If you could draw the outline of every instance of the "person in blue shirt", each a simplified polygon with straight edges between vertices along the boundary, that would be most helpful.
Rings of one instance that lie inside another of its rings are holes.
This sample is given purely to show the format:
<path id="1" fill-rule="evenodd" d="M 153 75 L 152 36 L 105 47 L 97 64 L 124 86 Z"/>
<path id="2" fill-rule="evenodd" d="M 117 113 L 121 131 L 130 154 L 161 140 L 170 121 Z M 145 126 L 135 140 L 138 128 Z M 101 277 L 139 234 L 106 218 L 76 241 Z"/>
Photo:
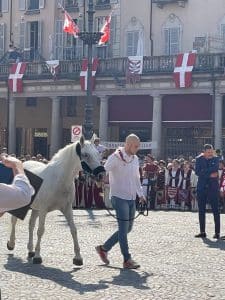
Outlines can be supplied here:
<path id="1" fill-rule="evenodd" d="M 219 201 L 218 193 L 219 189 L 218 175 L 219 165 L 219 159 L 216 155 L 212 145 L 208 144 L 204 144 L 204 152 L 197 157 L 196 160 L 195 172 L 198 177 L 197 190 L 197 195 L 199 211 L 199 217 L 200 233 L 194 236 L 197 238 L 206 238 L 205 226 L 206 204 L 208 201 L 211 205 L 212 211 L 214 216 L 215 230 L 214 238 L 219 239 L 220 237 L 220 224 Z"/>

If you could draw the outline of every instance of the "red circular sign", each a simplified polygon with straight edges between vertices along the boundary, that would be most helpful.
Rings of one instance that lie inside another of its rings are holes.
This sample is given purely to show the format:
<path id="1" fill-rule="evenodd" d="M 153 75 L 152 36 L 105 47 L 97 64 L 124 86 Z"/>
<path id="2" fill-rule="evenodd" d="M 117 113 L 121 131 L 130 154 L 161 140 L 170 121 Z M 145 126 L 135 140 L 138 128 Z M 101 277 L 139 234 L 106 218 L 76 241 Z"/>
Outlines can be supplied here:
<path id="1" fill-rule="evenodd" d="M 73 130 L 73 135 L 75 136 L 79 136 L 81 132 L 81 128 L 79 127 L 74 127 Z"/>

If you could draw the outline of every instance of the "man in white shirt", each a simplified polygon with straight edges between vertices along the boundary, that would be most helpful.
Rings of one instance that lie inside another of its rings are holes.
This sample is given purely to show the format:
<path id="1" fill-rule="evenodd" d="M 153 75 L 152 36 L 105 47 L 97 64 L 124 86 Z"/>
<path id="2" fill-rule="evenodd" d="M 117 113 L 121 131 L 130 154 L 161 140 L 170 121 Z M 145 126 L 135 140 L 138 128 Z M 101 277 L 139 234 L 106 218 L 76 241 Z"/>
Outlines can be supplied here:
<path id="1" fill-rule="evenodd" d="M 0 183 L 0 217 L 7 211 L 25 206 L 29 204 L 31 200 L 31 196 L 34 194 L 34 190 L 24 172 L 23 166 L 21 161 L 13 157 L 7 156 L 7 157 L 3 155 L 1 158 L 1 162 L 7 167 L 13 169 L 14 178 L 12 184 L 8 184 Z"/>
<path id="2" fill-rule="evenodd" d="M 144 197 L 140 181 L 139 164 L 138 158 L 136 154 L 140 147 L 140 139 L 135 134 L 130 134 L 126 139 L 124 147 L 119 148 L 109 157 L 104 166 L 107 173 L 109 173 L 110 195 L 113 207 L 116 213 L 118 224 L 118 230 L 102 245 L 97 246 L 96 250 L 104 264 L 109 264 L 107 254 L 116 243 L 119 242 L 122 255 L 124 259 L 123 267 L 125 268 L 134 269 L 140 267 L 131 257 L 128 245 L 127 234 L 131 231 L 133 224 L 136 208 L 136 196 L 138 196 L 141 202 L 146 201 Z"/>

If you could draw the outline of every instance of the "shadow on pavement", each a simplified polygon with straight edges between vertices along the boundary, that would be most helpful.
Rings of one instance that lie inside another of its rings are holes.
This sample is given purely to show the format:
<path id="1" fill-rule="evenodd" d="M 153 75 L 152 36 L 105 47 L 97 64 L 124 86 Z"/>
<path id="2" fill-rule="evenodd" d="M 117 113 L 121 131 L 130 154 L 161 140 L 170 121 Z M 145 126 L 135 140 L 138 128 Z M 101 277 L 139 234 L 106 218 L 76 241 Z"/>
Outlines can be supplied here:
<path id="1" fill-rule="evenodd" d="M 113 281 L 107 281 L 101 280 L 99 283 L 114 285 L 123 286 L 131 286 L 137 289 L 141 289 L 146 290 L 151 288 L 148 285 L 147 281 L 150 276 L 153 276 L 153 273 L 144 272 L 137 269 L 135 270 L 119 268 L 120 267 L 107 266 L 107 268 L 110 268 L 115 269 L 120 271 L 119 275 L 113 276 Z"/>
<path id="2" fill-rule="evenodd" d="M 202 239 L 205 244 L 209 247 L 212 248 L 216 248 L 221 250 L 225 250 L 225 242 L 221 239 L 220 239 L 213 241 L 207 238 L 203 238 L 205 239 Z"/>
<path id="3" fill-rule="evenodd" d="M 104 283 L 95 284 L 91 283 L 83 284 L 73 279 L 73 274 L 82 268 L 75 268 L 68 272 L 63 271 L 57 268 L 47 267 L 43 265 L 34 265 L 31 263 L 22 261 L 22 259 L 12 255 L 8 255 L 8 262 L 4 265 L 5 269 L 9 271 L 16 272 L 33 276 L 43 279 L 50 280 L 62 286 L 75 291 L 79 292 L 79 294 L 84 294 L 88 292 L 95 292 L 103 289 L 107 289 L 109 286 Z"/>

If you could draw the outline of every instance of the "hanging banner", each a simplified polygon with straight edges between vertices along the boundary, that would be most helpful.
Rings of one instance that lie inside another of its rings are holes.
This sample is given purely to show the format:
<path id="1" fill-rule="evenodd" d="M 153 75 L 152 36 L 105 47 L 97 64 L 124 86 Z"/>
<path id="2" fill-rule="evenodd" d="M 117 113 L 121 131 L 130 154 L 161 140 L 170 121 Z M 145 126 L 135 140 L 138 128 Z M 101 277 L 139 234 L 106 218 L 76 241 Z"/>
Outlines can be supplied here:
<path id="1" fill-rule="evenodd" d="M 157 142 L 141 142 L 140 145 L 140 150 L 146 150 L 153 149 L 157 149 Z M 111 149 L 116 149 L 116 148 L 124 146 L 124 142 L 102 142 L 100 143 L 106 147 L 106 148 Z"/>

